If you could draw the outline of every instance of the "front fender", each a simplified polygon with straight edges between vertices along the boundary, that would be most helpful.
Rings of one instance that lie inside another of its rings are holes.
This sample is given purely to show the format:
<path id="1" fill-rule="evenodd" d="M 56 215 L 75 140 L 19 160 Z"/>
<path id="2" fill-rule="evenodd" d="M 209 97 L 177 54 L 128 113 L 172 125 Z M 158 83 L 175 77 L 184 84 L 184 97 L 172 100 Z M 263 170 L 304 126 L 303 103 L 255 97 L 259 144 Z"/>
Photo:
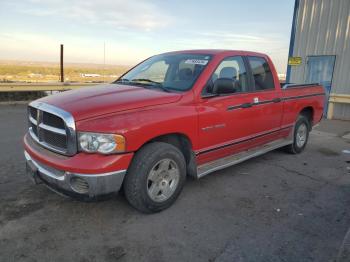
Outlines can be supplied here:
<path id="1" fill-rule="evenodd" d="M 79 131 L 109 133 L 122 134 L 126 139 L 126 147 L 128 152 L 136 151 L 146 143 L 151 140 L 159 136 L 176 133 L 185 135 L 189 138 L 194 150 L 197 148 L 197 138 L 198 122 L 196 108 L 192 105 L 163 105 L 142 110 L 131 111 L 80 121 L 76 123 L 78 132 Z"/>

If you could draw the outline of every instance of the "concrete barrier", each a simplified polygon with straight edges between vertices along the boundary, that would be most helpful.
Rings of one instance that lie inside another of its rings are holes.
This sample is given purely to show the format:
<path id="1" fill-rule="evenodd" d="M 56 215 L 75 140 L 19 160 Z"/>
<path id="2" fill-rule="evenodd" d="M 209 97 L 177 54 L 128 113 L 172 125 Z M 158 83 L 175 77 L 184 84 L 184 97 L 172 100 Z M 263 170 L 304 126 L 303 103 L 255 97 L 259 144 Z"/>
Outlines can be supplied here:
<path id="1" fill-rule="evenodd" d="M 0 93 L 3 92 L 19 92 L 52 91 L 64 91 L 68 90 L 81 88 L 89 86 L 99 85 L 101 83 L 0 83 Z"/>

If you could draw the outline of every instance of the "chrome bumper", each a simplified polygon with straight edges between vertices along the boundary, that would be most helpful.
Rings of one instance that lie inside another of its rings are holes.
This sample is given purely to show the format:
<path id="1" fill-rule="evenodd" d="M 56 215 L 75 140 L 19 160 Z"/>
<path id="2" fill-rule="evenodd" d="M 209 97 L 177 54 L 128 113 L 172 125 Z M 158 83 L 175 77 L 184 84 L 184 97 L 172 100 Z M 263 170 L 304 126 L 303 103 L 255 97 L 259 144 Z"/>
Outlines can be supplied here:
<path id="1" fill-rule="evenodd" d="M 32 159 L 30 155 L 25 150 L 24 153 L 27 166 L 31 166 L 36 172 L 31 172 L 32 180 L 34 174 L 34 179 L 36 183 L 44 182 L 48 187 L 56 192 L 71 196 L 79 196 L 91 198 L 119 191 L 121 187 L 126 171 L 127 170 L 119 170 L 114 172 L 97 174 L 79 174 L 58 170 Z"/>

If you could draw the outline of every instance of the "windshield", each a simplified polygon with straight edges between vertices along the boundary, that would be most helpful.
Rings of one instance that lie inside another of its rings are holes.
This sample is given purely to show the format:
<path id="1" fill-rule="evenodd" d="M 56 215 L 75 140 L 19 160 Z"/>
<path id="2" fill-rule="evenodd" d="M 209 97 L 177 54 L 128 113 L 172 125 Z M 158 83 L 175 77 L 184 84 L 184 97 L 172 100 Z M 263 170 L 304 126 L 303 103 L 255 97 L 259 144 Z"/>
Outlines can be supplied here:
<path id="1" fill-rule="evenodd" d="M 211 55 L 193 54 L 165 54 L 163 55 L 157 55 L 150 58 L 141 63 L 121 77 L 114 83 L 129 85 L 139 85 L 147 87 L 153 87 L 162 89 L 166 91 L 174 90 L 177 91 L 183 91 L 191 89 L 196 80 L 209 62 L 211 58 Z"/>

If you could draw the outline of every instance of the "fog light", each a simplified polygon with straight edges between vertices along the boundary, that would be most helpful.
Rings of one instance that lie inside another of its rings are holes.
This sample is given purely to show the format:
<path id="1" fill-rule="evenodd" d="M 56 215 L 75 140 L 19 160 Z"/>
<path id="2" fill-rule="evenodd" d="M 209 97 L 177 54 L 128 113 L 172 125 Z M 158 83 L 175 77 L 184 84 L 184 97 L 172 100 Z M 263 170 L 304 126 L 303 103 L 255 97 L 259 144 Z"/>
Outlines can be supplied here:
<path id="1" fill-rule="evenodd" d="M 86 180 L 80 177 L 75 177 L 77 176 L 73 177 L 72 177 L 70 181 L 71 188 L 76 192 L 82 194 L 87 194 L 89 190 L 89 185 Z"/>

